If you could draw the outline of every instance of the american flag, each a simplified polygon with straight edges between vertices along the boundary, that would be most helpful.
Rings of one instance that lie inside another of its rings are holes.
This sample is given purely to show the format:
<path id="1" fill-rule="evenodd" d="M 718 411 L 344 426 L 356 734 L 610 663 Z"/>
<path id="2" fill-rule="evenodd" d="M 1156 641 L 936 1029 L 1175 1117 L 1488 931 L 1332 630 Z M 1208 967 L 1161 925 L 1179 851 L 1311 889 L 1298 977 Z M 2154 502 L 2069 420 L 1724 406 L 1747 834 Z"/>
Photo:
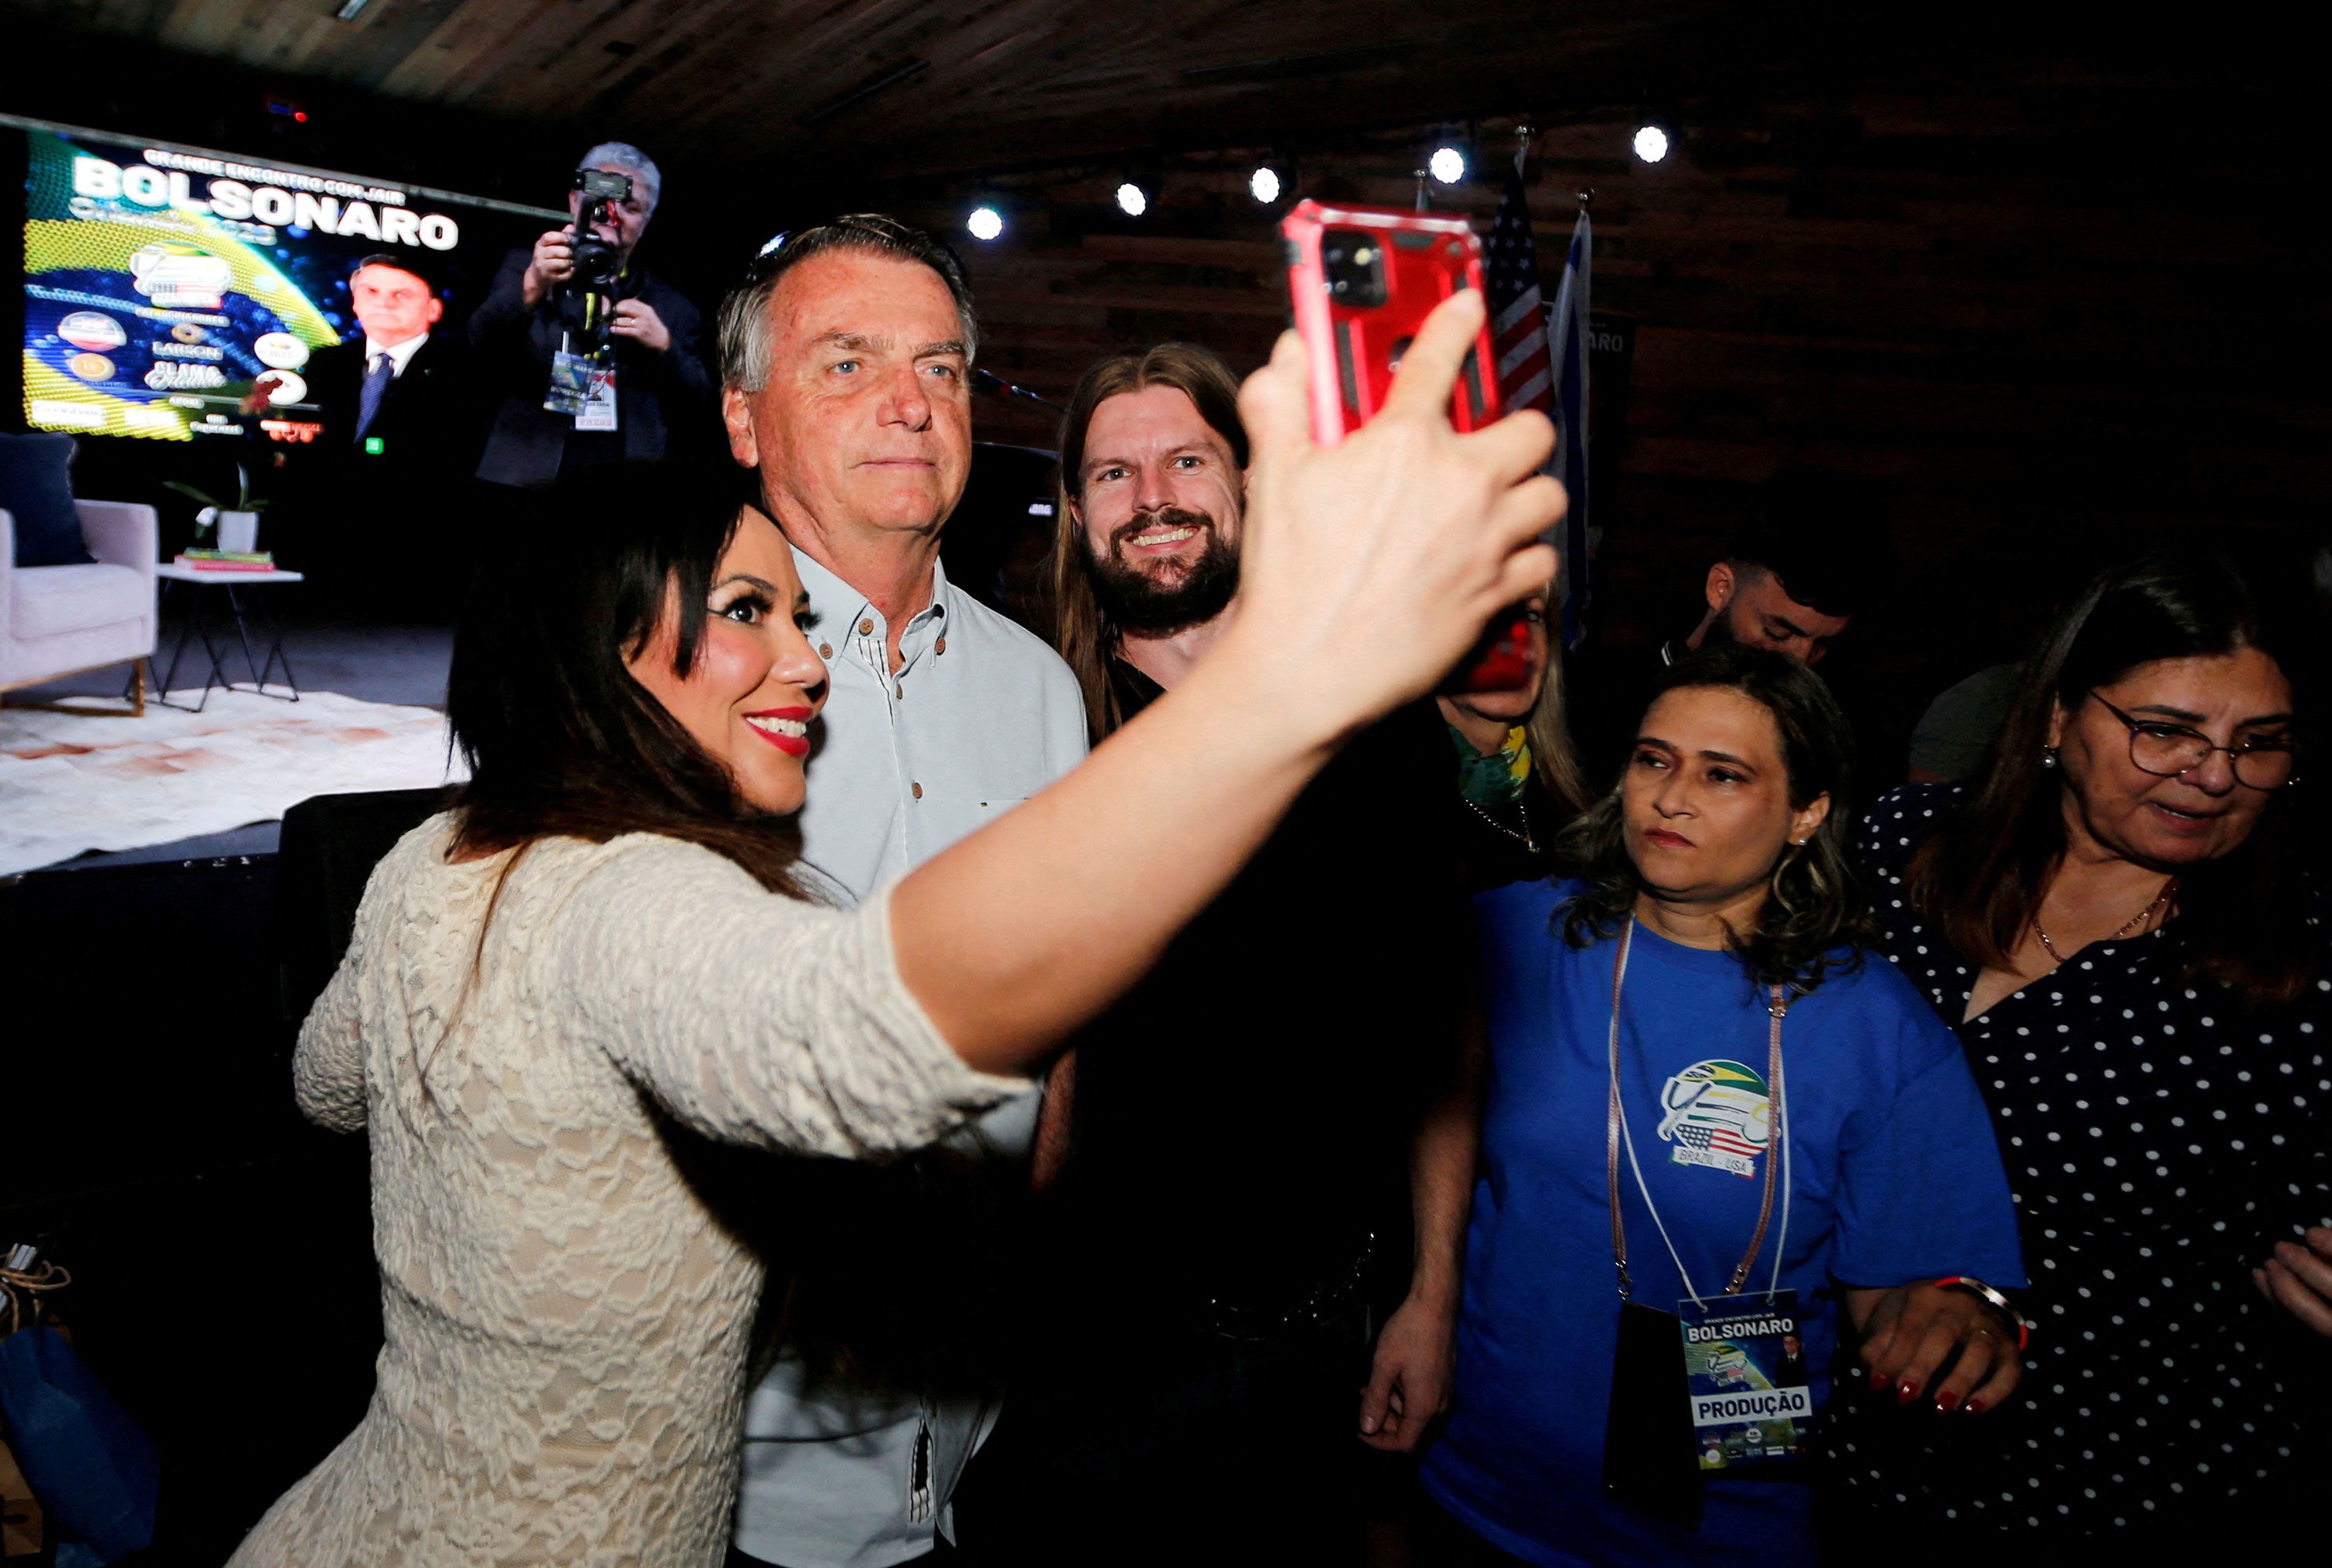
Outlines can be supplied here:
<path id="1" fill-rule="evenodd" d="M 1487 294 L 1502 406 L 1509 411 L 1530 406 L 1553 416 L 1553 374 L 1536 253 L 1518 157 L 1508 175 L 1488 241 L 1486 258 Z"/>
<path id="2" fill-rule="evenodd" d="M 1486 282 L 1500 399 L 1505 409 L 1535 407 L 1555 420 L 1562 437 L 1546 470 L 1563 481 L 1570 494 L 1570 512 L 1550 540 L 1560 554 L 1564 645 L 1574 646 L 1584 631 L 1583 614 L 1587 600 L 1587 330 L 1591 243 L 1588 219 L 1583 210 L 1575 229 L 1555 310 L 1545 309 L 1523 176 L 1523 154 L 1510 169 L 1486 246 Z"/>
<path id="3" fill-rule="evenodd" d="M 1763 1145 L 1750 1143 L 1736 1131 L 1725 1125 L 1686 1121 L 1675 1129 L 1676 1140 L 1686 1146 L 1753 1157 L 1763 1152 Z"/>

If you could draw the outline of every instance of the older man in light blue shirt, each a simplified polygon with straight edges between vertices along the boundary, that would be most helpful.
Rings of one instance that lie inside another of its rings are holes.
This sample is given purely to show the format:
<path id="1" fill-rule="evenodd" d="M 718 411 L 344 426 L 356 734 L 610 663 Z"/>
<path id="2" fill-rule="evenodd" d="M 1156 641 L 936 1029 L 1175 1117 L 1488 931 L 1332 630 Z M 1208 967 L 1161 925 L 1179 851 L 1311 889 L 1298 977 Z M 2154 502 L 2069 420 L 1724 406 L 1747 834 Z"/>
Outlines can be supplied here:
<path id="1" fill-rule="evenodd" d="M 866 894 L 1047 785 L 1083 758 L 1087 734 L 1082 694 L 1067 666 L 1037 638 L 948 583 L 938 559 L 940 531 L 962 492 L 970 456 L 968 383 L 976 325 L 954 258 L 918 232 L 886 218 L 860 215 L 795 235 L 763 259 L 721 310 L 723 412 L 734 456 L 759 472 L 763 504 L 789 539 L 815 618 L 810 632 L 831 679 L 799 819 L 806 858 L 855 898 Z M 983 1397 L 897 1393 L 811 1375 L 808 1361 L 791 1346 L 748 1400 L 735 1544 L 740 1557 L 789 1568 L 887 1568 L 927 1555 L 953 1533 L 948 1498 L 996 1412 Z M 989 1113 L 962 1146 L 1025 1155 L 1035 1123 L 1035 1092 Z M 963 1282 L 937 1277 L 895 1315 L 948 1321 Z"/>

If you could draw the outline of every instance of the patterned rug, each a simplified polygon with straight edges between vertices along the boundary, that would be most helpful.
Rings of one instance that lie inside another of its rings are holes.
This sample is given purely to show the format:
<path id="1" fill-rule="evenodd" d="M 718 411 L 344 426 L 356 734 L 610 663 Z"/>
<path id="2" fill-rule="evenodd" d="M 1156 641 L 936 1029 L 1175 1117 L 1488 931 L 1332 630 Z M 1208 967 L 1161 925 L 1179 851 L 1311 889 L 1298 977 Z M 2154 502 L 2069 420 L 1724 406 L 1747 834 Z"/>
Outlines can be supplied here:
<path id="1" fill-rule="evenodd" d="M 462 777 L 458 759 L 449 764 L 444 716 L 435 709 L 369 703 L 331 692 L 309 692 L 296 704 L 244 692 L 214 690 L 199 715 L 150 704 L 141 718 L 76 715 L 14 707 L 0 711 L 0 875 L 50 865 L 88 850 L 122 851 L 279 818 L 291 805 L 319 794 L 427 787 Z M 173 694 L 190 703 L 197 693 Z"/>

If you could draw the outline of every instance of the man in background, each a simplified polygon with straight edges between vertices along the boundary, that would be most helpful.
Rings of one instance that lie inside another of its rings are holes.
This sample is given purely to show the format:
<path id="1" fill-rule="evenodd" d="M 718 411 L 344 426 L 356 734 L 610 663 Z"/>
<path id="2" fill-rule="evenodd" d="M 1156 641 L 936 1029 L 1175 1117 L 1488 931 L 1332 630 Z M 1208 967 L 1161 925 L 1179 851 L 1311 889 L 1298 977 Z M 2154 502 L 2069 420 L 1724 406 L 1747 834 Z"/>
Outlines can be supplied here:
<path id="1" fill-rule="evenodd" d="M 381 252 L 362 258 L 349 278 L 349 305 L 358 330 L 288 369 L 266 371 L 253 383 L 253 412 L 304 384 L 304 395 L 287 400 L 316 404 L 322 432 L 311 443 L 276 448 L 287 460 L 282 498 L 266 540 L 289 567 L 307 572 L 321 598 L 337 604 L 429 616 L 452 610 L 460 577 L 458 543 L 439 539 L 416 550 L 413 525 L 417 517 L 438 517 L 468 487 L 481 445 L 480 412 L 468 389 L 465 346 L 439 330 L 445 303 L 425 259 Z"/>
<path id="2" fill-rule="evenodd" d="M 1818 668 L 1885 585 L 1892 555 L 1886 524 L 1870 493 L 1851 482 L 1833 476 L 1791 472 L 1762 485 L 1755 515 L 1737 531 L 1725 555 L 1705 571 L 1700 617 L 1689 630 L 1661 642 L 1652 657 L 1585 649 L 1570 655 L 1566 678 L 1574 732 L 1591 789 L 1608 788 L 1634 741 L 1648 695 L 1661 672 L 1689 650 L 1728 641 L 1777 652 Z"/>
<path id="3" fill-rule="evenodd" d="M 455 467 L 446 450 L 467 443 L 473 457 L 477 440 L 465 427 L 466 406 L 460 385 L 461 348 L 435 330 L 445 307 L 423 263 L 411 258 L 378 253 L 363 259 L 349 279 L 351 310 L 362 335 L 317 351 L 301 370 L 321 413 L 324 443 L 399 465 L 425 462 L 440 468 Z"/>
<path id="4" fill-rule="evenodd" d="M 976 1475 L 967 1537 L 985 1563 L 1350 1561 L 1367 1502 L 1371 1447 L 1409 1448 L 1440 1410 L 1458 1282 L 1448 1262 L 1472 1173 L 1471 1123 L 1447 1100 L 1459 1002 L 1446 941 L 1458 923 L 1446 795 L 1448 743 L 1429 706 L 1418 704 L 1355 741 L 1308 788 L 1247 868 L 1170 947 L 1151 976 L 1093 1027 L 1051 1079 L 1038 1158 L 1044 1190 L 1023 1296 L 1027 1328 L 994 1461 Z M 1064 422 L 1056 549 L 1062 649 L 1084 690 L 1097 743 L 1183 679 L 1236 617 L 1247 450 L 1230 371 L 1205 349 L 1170 344 L 1100 362 L 1079 383 Z M 1215 1070 L 1191 1071 L 1193 1041 Z"/>
<path id="5" fill-rule="evenodd" d="M 799 822 L 805 859 L 857 901 L 1050 784 L 1085 756 L 1085 716 L 1070 672 L 1040 640 L 951 584 L 940 562 L 941 532 L 965 490 L 971 452 L 968 377 L 977 345 L 973 303 L 953 256 L 925 234 L 881 215 L 855 215 L 793 235 L 723 301 L 719 320 L 723 415 L 733 458 L 754 470 L 759 502 L 786 534 L 816 618 L 809 634 L 830 674 Z M 734 1561 L 793 1568 L 882 1568 L 948 1552 L 954 1487 L 995 1417 L 1003 1356 L 1003 1230 L 1026 1187 L 1034 1090 L 935 1148 L 890 1168 L 809 1161 L 758 1180 L 752 1201 L 781 1224 L 792 1276 L 771 1281 L 786 1338 L 747 1404 Z"/>
<path id="6" fill-rule="evenodd" d="M 569 200 L 570 223 L 540 235 L 530 249 L 510 252 L 487 297 L 470 319 L 468 330 L 488 391 L 498 405 L 476 476 L 493 483 L 527 487 L 622 461 L 662 459 L 695 438 L 711 443 L 714 401 L 712 378 L 700 351 L 701 316 L 693 305 L 636 263 L 636 253 L 660 199 L 661 174 L 645 154 L 626 143 L 608 141 L 584 154 Z M 577 271 L 586 202 L 579 183 L 586 173 L 618 176 L 630 182 L 628 194 L 598 207 L 588 236 L 612 251 L 612 275 L 597 283 Z"/>

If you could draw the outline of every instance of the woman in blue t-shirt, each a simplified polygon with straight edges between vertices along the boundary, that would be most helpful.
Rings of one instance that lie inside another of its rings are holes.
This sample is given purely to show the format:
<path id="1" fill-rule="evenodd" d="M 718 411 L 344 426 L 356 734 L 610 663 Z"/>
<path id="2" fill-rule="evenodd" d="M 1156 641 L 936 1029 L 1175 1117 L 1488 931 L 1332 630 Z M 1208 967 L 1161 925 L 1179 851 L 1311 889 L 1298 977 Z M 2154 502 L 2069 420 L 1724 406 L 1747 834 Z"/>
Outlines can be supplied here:
<path id="1" fill-rule="evenodd" d="M 1780 655 L 1728 645 L 1680 662 L 1658 688 L 1619 787 L 1567 829 L 1561 848 L 1580 880 L 1508 886 L 1478 899 L 1489 1048 L 1480 1165 L 1467 1235 L 1452 1413 L 1422 1469 L 1425 1489 L 1454 1522 L 1432 1560 L 1572 1563 L 1805 1563 L 1812 1543 L 1805 1462 L 1817 1448 L 1841 1304 L 1862 1336 L 1861 1362 L 1874 1383 L 1962 1421 L 2010 1396 L 2023 1326 L 2002 1292 L 2024 1284 L 2012 1208 L 1990 1123 L 1956 1040 L 1891 966 L 1860 961 L 1869 919 L 1845 861 L 1848 726 L 1821 680 Z"/>

